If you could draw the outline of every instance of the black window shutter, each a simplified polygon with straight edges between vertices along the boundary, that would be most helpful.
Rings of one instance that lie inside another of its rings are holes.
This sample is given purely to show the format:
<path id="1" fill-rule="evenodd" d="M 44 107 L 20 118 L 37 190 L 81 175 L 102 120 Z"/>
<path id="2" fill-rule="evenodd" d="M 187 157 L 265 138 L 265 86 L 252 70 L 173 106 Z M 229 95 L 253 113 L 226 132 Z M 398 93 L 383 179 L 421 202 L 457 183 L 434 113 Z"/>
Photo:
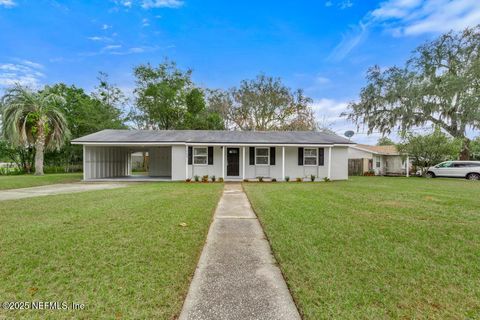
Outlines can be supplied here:
<path id="1" fill-rule="evenodd" d="M 254 147 L 250 147 L 249 150 L 249 164 L 251 165 L 255 165 L 255 149 Z"/>
<path id="2" fill-rule="evenodd" d="M 213 165 L 213 161 L 214 155 L 213 157 L 214 152 L 214 148 L 212 147 L 208 147 L 208 165 Z"/>
<path id="3" fill-rule="evenodd" d="M 303 162 L 304 148 L 299 147 L 298 150 L 298 164 L 299 166 L 303 166 Z"/>
<path id="4" fill-rule="evenodd" d="M 275 164 L 276 154 L 275 156 L 276 148 L 274 147 L 270 147 L 270 165 L 275 165 Z"/>
<path id="5" fill-rule="evenodd" d="M 319 166 L 323 166 L 324 164 L 324 150 L 326 149 L 322 148 L 319 148 L 318 152 L 319 152 L 318 164 Z"/>
<path id="6" fill-rule="evenodd" d="M 193 155 L 192 156 L 193 149 L 192 147 L 188 147 L 188 164 L 191 165 L 192 165 Z"/>

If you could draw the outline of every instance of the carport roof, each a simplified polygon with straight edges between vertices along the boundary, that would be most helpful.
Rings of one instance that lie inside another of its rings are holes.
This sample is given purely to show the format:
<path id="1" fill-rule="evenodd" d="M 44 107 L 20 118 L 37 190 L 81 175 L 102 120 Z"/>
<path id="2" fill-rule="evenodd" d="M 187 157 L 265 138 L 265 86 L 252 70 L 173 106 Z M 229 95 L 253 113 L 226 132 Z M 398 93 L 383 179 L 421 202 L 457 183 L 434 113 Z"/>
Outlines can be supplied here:
<path id="1" fill-rule="evenodd" d="M 209 130 L 109 130 L 100 131 L 74 140 L 71 143 L 78 144 L 144 144 L 164 143 L 181 144 L 193 143 L 198 144 L 203 143 L 207 144 L 211 143 L 240 144 L 346 144 L 354 144 L 354 143 L 342 137 L 336 135 L 319 132 L 305 131 L 231 131 Z"/>

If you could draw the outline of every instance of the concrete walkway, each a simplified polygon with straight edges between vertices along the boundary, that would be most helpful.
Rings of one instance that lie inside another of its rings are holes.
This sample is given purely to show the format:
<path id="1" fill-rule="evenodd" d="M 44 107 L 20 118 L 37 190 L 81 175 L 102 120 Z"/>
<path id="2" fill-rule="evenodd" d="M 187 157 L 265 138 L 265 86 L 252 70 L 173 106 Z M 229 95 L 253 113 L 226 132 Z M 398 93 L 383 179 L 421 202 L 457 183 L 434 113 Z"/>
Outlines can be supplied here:
<path id="1" fill-rule="evenodd" d="M 97 190 L 110 189 L 122 187 L 126 186 L 125 184 L 115 183 L 88 184 L 78 183 L 66 183 L 64 184 L 56 184 L 41 186 L 17 189 L 0 190 L 0 201 L 6 200 L 10 200 L 34 197 L 61 194 L 72 193 L 76 193 L 80 192 Z"/>
<path id="2" fill-rule="evenodd" d="M 180 320 L 205 319 L 227 319 L 231 320 L 264 319 L 301 319 L 280 271 L 277 266 L 260 224 L 254 213 L 240 184 L 225 184 L 225 189 L 217 209 L 198 265 L 180 316 Z"/>

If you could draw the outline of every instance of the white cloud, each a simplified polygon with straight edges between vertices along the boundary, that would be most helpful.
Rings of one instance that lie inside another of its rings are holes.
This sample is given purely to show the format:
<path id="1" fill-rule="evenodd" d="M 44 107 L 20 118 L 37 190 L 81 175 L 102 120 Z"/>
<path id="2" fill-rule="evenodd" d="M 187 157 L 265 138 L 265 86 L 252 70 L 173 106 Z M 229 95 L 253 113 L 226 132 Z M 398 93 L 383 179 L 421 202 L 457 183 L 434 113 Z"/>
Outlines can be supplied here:
<path id="1" fill-rule="evenodd" d="M 142 21 L 142 26 L 144 27 L 148 27 L 150 24 L 148 19 L 146 18 L 145 17 Z"/>
<path id="2" fill-rule="evenodd" d="M 135 6 L 140 6 L 145 9 L 162 8 L 178 8 L 184 5 L 184 0 L 109 0 L 115 4 L 115 7 L 111 11 L 117 11 L 123 8 L 127 11 Z"/>
<path id="3" fill-rule="evenodd" d="M 15 60 L 25 65 L 35 69 L 43 69 L 44 67 L 43 65 L 35 62 L 30 61 L 30 60 L 21 59 L 17 59 Z"/>
<path id="4" fill-rule="evenodd" d="M 38 63 L 27 60 L 23 60 L 17 59 L 18 63 L 6 63 L 0 64 L 0 87 L 8 87 L 17 84 L 30 87 L 35 88 L 39 87 L 41 79 L 45 77 L 43 72 L 44 66 Z"/>
<path id="5" fill-rule="evenodd" d="M 5 6 L 3 7 L 10 8 L 16 6 L 16 3 L 12 0 L 0 0 L 0 6 Z"/>
<path id="6" fill-rule="evenodd" d="M 134 48 L 130 48 L 128 52 L 131 53 L 141 53 L 145 52 L 146 48 L 142 47 L 132 47 Z"/>
<path id="7" fill-rule="evenodd" d="M 349 0 L 346 0 L 342 1 L 339 5 L 340 9 L 345 9 L 349 8 L 353 6 L 353 2 Z"/>
<path id="8" fill-rule="evenodd" d="M 112 40 L 112 39 L 108 37 L 100 36 L 90 36 L 92 37 L 88 37 L 86 38 L 92 41 L 105 42 L 113 41 Z"/>
<path id="9" fill-rule="evenodd" d="M 119 45 L 108 45 L 104 47 L 101 49 L 104 51 L 106 51 L 119 49 L 123 46 Z"/>
<path id="10" fill-rule="evenodd" d="M 451 30 L 458 31 L 470 26 L 474 26 L 480 23 L 480 0 L 388 0 L 383 2 L 374 10 L 366 14 L 358 24 L 351 27 L 349 31 L 343 35 L 342 41 L 337 45 L 329 56 L 329 60 L 342 60 L 368 37 L 369 30 L 373 28 L 381 28 L 389 31 L 392 35 L 399 36 L 415 36 L 425 34 L 437 34 L 447 32 Z"/>
<path id="11" fill-rule="evenodd" d="M 170 8 L 178 8 L 182 6 L 183 6 L 184 2 L 180 0 L 143 0 L 142 3 L 142 7 L 146 9 L 155 8 L 163 8 L 161 7 Z"/>
<path id="12" fill-rule="evenodd" d="M 352 130 L 356 133 L 351 140 L 357 143 L 375 144 L 382 135 L 376 132 L 369 135 L 366 128 L 360 127 L 357 131 L 357 126 L 339 115 L 346 110 L 347 112 L 349 101 L 339 100 L 326 98 L 322 98 L 315 101 L 310 106 L 314 112 L 317 120 L 321 124 L 328 127 L 337 134 L 343 136 L 346 131 Z M 389 137 L 396 141 L 399 141 L 398 135 L 394 133 Z"/>
<path id="13" fill-rule="evenodd" d="M 340 61 L 344 59 L 349 53 L 366 39 L 368 35 L 369 31 L 369 24 L 365 24 L 361 22 L 358 25 L 351 27 L 350 31 L 342 36 L 342 40 L 334 49 L 329 55 L 328 60 L 336 61 Z"/>
<path id="14" fill-rule="evenodd" d="M 112 28 L 112 26 L 107 24 L 103 24 L 101 28 L 103 29 L 101 30 L 107 30 L 111 28 Z"/>
<path id="15" fill-rule="evenodd" d="M 331 81 L 330 79 L 322 76 L 317 76 L 314 81 L 316 85 L 322 85 L 330 83 Z"/>
<path id="16" fill-rule="evenodd" d="M 348 106 L 348 102 L 335 100 L 334 99 L 322 98 L 323 99 L 315 100 L 311 105 L 312 109 L 317 113 L 323 114 L 328 116 L 339 117 L 340 113 L 346 110 Z"/>
<path id="17" fill-rule="evenodd" d="M 105 46 L 98 51 L 90 52 L 85 52 L 79 53 L 79 56 L 87 57 L 107 54 L 108 55 L 116 55 L 120 56 L 122 55 L 139 54 L 147 52 L 151 52 L 155 51 L 160 48 L 156 46 L 150 47 L 152 46 L 133 47 L 122 49 L 123 47 L 120 45 L 109 45 Z"/>
<path id="18" fill-rule="evenodd" d="M 428 33 L 440 33 L 447 32 L 451 30 L 460 30 L 480 23 L 480 1 L 475 0 L 390 0 L 380 4 L 378 8 L 371 13 L 372 17 L 377 20 L 386 23 L 387 28 L 397 35 L 418 35 Z"/>
<path id="19" fill-rule="evenodd" d="M 352 0 L 336 0 L 335 3 L 332 0 L 328 0 L 324 2 L 325 7 L 333 7 L 335 4 L 335 7 L 340 9 L 342 10 L 346 9 L 351 8 L 354 4 Z"/>

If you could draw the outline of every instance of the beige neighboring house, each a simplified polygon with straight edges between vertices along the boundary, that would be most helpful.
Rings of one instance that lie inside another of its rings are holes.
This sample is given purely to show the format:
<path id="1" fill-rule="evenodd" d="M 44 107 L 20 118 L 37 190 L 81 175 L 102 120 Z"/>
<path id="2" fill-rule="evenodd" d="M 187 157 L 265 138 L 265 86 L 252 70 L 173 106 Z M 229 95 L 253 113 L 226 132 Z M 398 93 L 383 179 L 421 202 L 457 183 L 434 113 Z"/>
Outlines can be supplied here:
<path id="1" fill-rule="evenodd" d="M 349 161 L 349 175 L 363 175 L 364 173 L 373 171 L 375 175 L 391 175 L 395 176 L 404 175 L 408 175 L 406 168 L 408 162 L 408 157 L 402 157 L 402 156 L 394 145 L 382 146 L 377 146 L 358 144 L 349 147 L 348 155 Z"/>

